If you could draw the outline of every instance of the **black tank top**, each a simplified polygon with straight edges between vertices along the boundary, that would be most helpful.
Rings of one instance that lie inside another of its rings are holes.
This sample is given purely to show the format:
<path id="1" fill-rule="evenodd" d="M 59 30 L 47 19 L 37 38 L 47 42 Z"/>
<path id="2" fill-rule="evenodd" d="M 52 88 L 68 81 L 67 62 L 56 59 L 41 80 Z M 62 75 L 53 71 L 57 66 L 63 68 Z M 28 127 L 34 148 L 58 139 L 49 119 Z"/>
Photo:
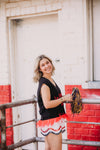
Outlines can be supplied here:
<path id="1" fill-rule="evenodd" d="M 40 109 L 39 111 L 41 116 L 41 120 L 45 120 L 53 118 L 58 117 L 61 115 L 65 114 L 63 103 L 56 107 L 52 108 L 46 109 L 43 103 L 43 101 L 40 93 L 42 84 L 46 84 L 50 89 L 51 98 L 49 99 L 53 100 L 57 99 L 61 97 L 62 97 L 61 91 L 59 87 L 58 87 L 56 83 L 55 82 L 56 86 L 49 80 L 47 78 L 43 77 L 41 77 L 39 81 L 39 84 L 37 94 L 39 109 Z"/>

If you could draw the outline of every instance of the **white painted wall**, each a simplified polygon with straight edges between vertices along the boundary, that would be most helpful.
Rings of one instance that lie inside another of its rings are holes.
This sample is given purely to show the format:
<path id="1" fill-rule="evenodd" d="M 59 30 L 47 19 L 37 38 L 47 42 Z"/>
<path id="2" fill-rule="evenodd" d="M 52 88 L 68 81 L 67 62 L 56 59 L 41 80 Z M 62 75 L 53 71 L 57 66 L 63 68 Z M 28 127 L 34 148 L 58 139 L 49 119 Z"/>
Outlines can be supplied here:
<path id="1" fill-rule="evenodd" d="M 9 61 L 9 57 L 8 40 L 8 35 L 6 25 L 6 17 L 14 18 L 15 17 L 19 18 L 20 17 L 26 17 L 26 15 L 33 15 L 37 13 L 51 12 L 57 10 L 59 10 L 59 16 L 58 14 L 59 20 L 59 31 L 61 43 L 60 42 L 63 52 L 64 50 L 63 54 L 58 54 L 61 56 L 61 64 L 62 62 L 64 63 L 63 70 L 65 75 L 64 78 L 65 84 L 76 84 L 76 83 L 80 84 L 86 80 L 86 77 L 84 77 L 85 67 L 86 62 L 87 64 L 87 55 L 85 42 L 86 30 L 85 20 L 86 18 L 84 11 L 85 11 L 85 4 L 86 6 L 85 0 L 83 1 L 75 0 L 77 1 L 70 0 L 60 1 L 58 2 L 54 1 L 53 3 L 41 1 L 38 0 L 37 2 L 32 1 L 27 1 L 23 2 L 19 1 L 14 1 L 10 3 L 4 2 L 1 3 L 1 11 L 4 12 L 0 14 L 1 15 L 0 20 L 1 18 L 1 34 L 2 32 L 1 40 L 3 36 L 4 38 L 2 43 L 0 44 L 3 55 L 2 56 L 3 60 L 4 58 L 7 60 L 3 62 L 4 65 L 4 62 L 6 63 L 4 67 L 1 67 L 5 70 L 4 71 L 2 70 L 1 76 L 2 80 L 0 80 L 1 84 L 9 84 L 10 80 L 9 79 L 9 69 L 7 65 Z M 63 60 L 62 56 L 65 56 Z M 78 69 L 79 70 L 81 71 L 79 73 Z"/>
<path id="2" fill-rule="evenodd" d="M 61 40 L 64 41 L 60 43 L 64 43 L 64 45 L 62 44 L 64 50 L 65 48 L 65 54 L 67 51 L 71 53 L 67 55 L 69 56 L 64 55 L 66 56 L 66 64 L 67 64 L 71 65 L 69 68 L 71 67 L 71 69 L 68 69 L 67 67 L 67 74 L 69 74 L 72 68 L 75 68 L 72 64 L 75 64 L 76 61 L 76 65 L 83 61 L 84 61 L 85 54 L 84 53 L 84 39 L 85 33 L 83 33 L 84 27 L 84 19 L 85 19 L 83 15 L 83 5 L 82 1 L 74 1 L 70 0 L 72 1 L 66 1 L 62 3 L 54 3 L 51 5 L 48 1 L 48 5 L 43 5 L 43 1 L 42 0 L 42 5 L 40 10 L 40 6 L 35 8 L 34 4 L 32 1 L 32 6 L 30 1 L 26 1 L 25 3 L 17 1 L 16 1 L 12 3 L 2 2 L 1 5 L 1 9 L 0 9 L 2 13 L 0 15 L 1 15 L 0 20 L 1 18 L 1 25 L 0 23 L 1 28 L 0 28 L 2 36 L 0 41 L 3 41 L 0 45 L 2 47 L 0 48 L 2 51 L 2 58 L 7 60 L 2 63 L 4 64 L 4 62 L 6 63 L 4 67 L 1 68 L 5 69 L 4 68 L 8 71 L 4 70 L 4 75 L 2 70 L 2 79 L 1 84 L 7 84 L 9 83 L 9 79 L 8 74 L 9 69 L 6 64 L 10 64 L 8 62 L 8 55 L 9 53 L 7 39 L 7 35 L 6 20 L 6 16 L 9 17 L 18 16 L 28 14 L 29 16 L 32 12 L 32 14 L 39 12 L 45 12 L 48 8 L 48 11 L 51 11 L 63 8 L 59 13 L 59 22 L 61 38 Z M 72 59 L 71 51 L 72 51 L 74 55 Z M 80 80 L 81 80 L 81 74 L 80 77 L 76 77 Z M 75 56 L 74 53 L 79 54 L 78 56 Z M 2 40 L 2 37 L 6 37 L 6 38 L 5 38 Z M 70 82 L 69 79 L 68 75 L 68 82 Z M 36 9 L 36 10 L 34 13 L 33 10 Z M 3 81 L 3 78 L 5 78 L 5 81 Z M 27 12 L 26 9 L 26 5 L 27 6 Z M 70 57 L 71 55 L 71 59 L 69 59 Z M 72 76 L 70 79 L 73 78 Z M 29 8 L 30 11 L 28 11 Z M 76 66 L 77 70 L 78 68 Z M 41 1 L 40 4 L 41 6 Z M 80 8 L 79 6 L 80 4 Z M 78 10 L 77 8 L 78 6 Z M 67 46 L 67 50 L 66 48 Z M 78 81 L 80 82 L 82 81 Z M 22 11 L 23 10 L 25 11 Z"/>
<path id="3" fill-rule="evenodd" d="M 0 2 L 0 85 L 5 85 L 10 83 L 9 76 L 9 64 L 8 66 L 9 62 L 9 54 L 8 50 L 7 35 L 8 37 L 7 30 L 7 25 L 6 14 L 5 9 L 6 5 L 3 1 L 1 4 Z"/>

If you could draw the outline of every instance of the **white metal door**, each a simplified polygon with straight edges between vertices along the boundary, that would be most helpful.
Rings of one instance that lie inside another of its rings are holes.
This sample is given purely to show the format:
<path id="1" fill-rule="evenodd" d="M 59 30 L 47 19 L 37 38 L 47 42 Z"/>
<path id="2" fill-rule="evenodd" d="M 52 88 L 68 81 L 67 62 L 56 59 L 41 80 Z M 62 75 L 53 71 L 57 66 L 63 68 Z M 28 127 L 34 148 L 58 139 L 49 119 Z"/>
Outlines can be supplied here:
<path id="1" fill-rule="evenodd" d="M 33 95 L 36 95 L 37 88 L 37 84 L 33 83 L 33 72 L 34 62 L 35 58 L 39 55 L 44 54 L 50 57 L 53 61 L 56 68 L 56 73 L 55 71 L 54 79 L 56 76 L 56 81 L 59 85 L 62 90 L 63 93 L 64 91 L 64 86 L 62 80 L 62 69 L 60 61 L 60 55 L 62 52 L 62 45 L 60 41 L 59 32 L 59 27 L 58 14 L 46 14 L 48 15 L 35 16 L 31 18 L 20 19 L 15 21 L 16 22 L 15 33 L 15 52 L 14 56 L 15 60 L 15 68 L 16 88 L 16 100 L 21 100 L 28 99 L 33 97 Z M 34 111 L 33 107 L 30 105 L 28 106 L 24 106 L 18 109 L 19 115 L 20 113 L 19 117 L 21 121 L 25 121 L 34 118 Z M 22 139 L 23 140 L 34 136 L 34 130 L 33 123 L 26 125 L 20 127 L 20 139 Z M 34 146 L 34 144 L 29 144 L 31 145 L 24 146 L 24 149 L 33 150 Z M 41 142 L 39 148 L 42 150 L 41 147 Z M 62 146 L 65 147 L 66 150 L 66 146 Z M 44 149 L 43 145 L 42 148 Z M 65 137 L 66 139 L 66 134 Z"/>

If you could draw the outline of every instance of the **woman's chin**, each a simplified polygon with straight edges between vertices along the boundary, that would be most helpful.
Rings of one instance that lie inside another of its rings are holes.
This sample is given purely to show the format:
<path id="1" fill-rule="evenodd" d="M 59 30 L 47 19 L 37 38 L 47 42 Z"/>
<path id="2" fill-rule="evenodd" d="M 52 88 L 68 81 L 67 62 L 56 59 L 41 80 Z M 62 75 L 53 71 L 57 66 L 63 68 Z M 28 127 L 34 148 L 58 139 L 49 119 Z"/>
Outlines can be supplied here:
<path id="1" fill-rule="evenodd" d="M 52 73 L 53 72 L 49 71 L 45 73 L 48 75 L 51 75 Z"/>

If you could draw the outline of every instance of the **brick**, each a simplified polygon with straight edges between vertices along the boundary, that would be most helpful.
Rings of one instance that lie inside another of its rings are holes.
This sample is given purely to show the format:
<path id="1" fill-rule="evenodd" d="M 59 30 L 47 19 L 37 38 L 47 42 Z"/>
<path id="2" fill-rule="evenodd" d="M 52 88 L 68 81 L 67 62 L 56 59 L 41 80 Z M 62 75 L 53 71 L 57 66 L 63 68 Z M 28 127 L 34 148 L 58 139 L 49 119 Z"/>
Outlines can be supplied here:
<path id="1" fill-rule="evenodd" d="M 68 150 L 73 150 L 73 146 L 71 147 L 70 148 L 68 144 Z"/>
<path id="2" fill-rule="evenodd" d="M 83 106 L 84 110 L 100 110 L 100 104 L 84 104 Z"/>
<path id="3" fill-rule="evenodd" d="M 61 9 L 62 8 L 60 2 L 57 6 L 57 3 L 53 3 L 51 6 L 52 9 L 54 10 Z"/>
<path id="4" fill-rule="evenodd" d="M 88 116 L 82 116 L 84 117 L 78 116 L 77 116 L 72 119 L 75 121 L 79 121 L 86 122 L 88 120 Z"/>
<path id="5" fill-rule="evenodd" d="M 13 8 L 18 6 L 18 3 L 6 3 L 6 8 Z"/>
<path id="6" fill-rule="evenodd" d="M 67 115 L 72 115 L 72 112 L 70 110 L 66 109 Z"/>
<path id="7" fill-rule="evenodd" d="M 81 124 L 73 123 L 67 123 L 67 127 L 77 128 L 81 128 Z"/>
<path id="8" fill-rule="evenodd" d="M 91 129 L 92 128 L 93 130 L 94 126 L 95 125 L 87 124 L 83 124 L 82 123 L 81 128 L 86 129 Z"/>
<path id="9" fill-rule="evenodd" d="M 95 141 L 99 141 L 100 143 L 100 134 L 98 137 L 97 135 Z"/>
<path id="10" fill-rule="evenodd" d="M 83 146 L 77 145 L 68 145 L 68 150 L 82 150 Z"/>
<path id="11" fill-rule="evenodd" d="M 81 140 L 81 135 L 80 134 L 76 134 L 75 136 L 74 134 L 74 139 L 77 140 Z"/>
<path id="12" fill-rule="evenodd" d="M 74 139 L 74 138 L 73 134 L 71 134 L 67 133 L 67 138 L 70 139 Z"/>
<path id="13" fill-rule="evenodd" d="M 3 90 L 11 90 L 11 85 L 3 85 Z"/>
<path id="14" fill-rule="evenodd" d="M 12 108 L 8 108 L 7 110 L 6 108 L 6 116 L 7 114 L 9 119 L 11 114 L 11 116 L 12 116 L 11 112 L 12 114 Z"/>
<path id="15" fill-rule="evenodd" d="M 70 104 L 66 104 L 66 110 L 71 112 L 71 108 Z"/>
<path id="16" fill-rule="evenodd" d="M 3 90 L 3 85 L 0 85 L 0 91 Z"/>
<path id="17" fill-rule="evenodd" d="M 13 136 L 9 136 L 11 137 L 7 137 L 7 142 L 6 140 L 7 146 L 12 144 L 13 142 Z"/>
<path id="18" fill-rule="evenodd" d="M 94 125 L 95 130 L 96 129 L 100 129 L 100 125 Z"/>
<path id="19" fill-rule="evenodd" d="M 3 99 L 3 103 L 7 103 L 11 102 L 10 96 L 6 96 L 6 94 Z"/>
<path id="20" fill-rule="evenodd" d="M 50 4 L 57 3 L 59 1 L 57 0 L 46 0 L 46 2 L 45 0 L 46 4 Z"/>
<path id="21" fill-rule="evenodd" d="M 7 116 L 6 123 L 8 127 L 8 125 L 11 125 L 12 124 L 12 118 L 11 119 L 10 112 L 9 115 L 7 113 L 6 116 Z M 9 117 L 8 117 L 9 116 Z"/>
<path id="22" fill-rule="evenodd" d="M 96 122 L 100 123 L 100 117 L 97 116 L 96 119 L 97 117 L 97 121 Z"/>
<path id="23" fill-rule="evenodd" d="M 11 92 L 10 94 L 8 90 L 4 90 L 6 91 L 2 91 L 2 94 L 6 96 L 10 96 Z"/>
<path id="24" fill-rule="evenodd" d="M 70 134 L 74 134 L 74 128 L 67 128 L 67 132 Z"/>
<path id="25" fill-rule="evenodd" d="M 81 138 L 83 140 L 89 141 L 90 139 L 91 138 L 87 135 L 82 135 Z"/>
<path id="26" fill-rule="evenodd" d="M 7 137 L 12 138 L 13 134 L 12 129 L 7 130 L 9 129 L 7 129 L 6 133 L 7 131 Z"/>
<path id="27" fill-rule="evenodd" d="M 38 1 L 40 0 L 32 0 L 32 6 L 45 5 L 45 4 L 44 0 Z"/>
<path id="28" fill-rule="evenodd" d="M 16 16 L 16 8 L 12 8 L 11 10 L 10 8 L 10 16 Z"/>
<path id="29" fill-rule="evenodd" d="M 16 15 L 15 16 L 21 15 L 20 14 L 21 7 L 20 9 L 20 7 L 16 7 L 15 12 Z"/>
<path id="30" fill-rule="evenodd" d="M 1 89 L 0 94 L 1 95 L 3 95 L 3 91 Z"/>
<path id="31" fill-rule="evenodd" d="M 47 6 L 46 4 L 46 9 L 47 11 L 51 11 L 52 9 L 51 5 L 49 3 Z"/>
<path id="32" fill-rule="evenodd" d="M 100 134 L 100 130 L 98 129 L 93 129 L 89 130 L 89 132 L 90 135 L 99 136 Z"/>
<path id="33" fill-rule="evenodd" d="M 81 135 L 79 134 L 67 134 L 68 139 L 81 140 Z"/>
<path id="34" fill-rule="evenodd" d="M 74 128 L 74 133 L 73 137 L 71 134 L 68 134 L 68 138 L 75 139 L 79 139 L 91 141 L 98 141 L 100 140 L 99 135 L 99 126 L 97 126 L 97 130 L 95 130 L 96 128 L 95 126 L 90 124 L 91 125 L 86 124 L 82 124 L 80 128 L 78 126 L 78 128 L 73 125 L 69 124 L 68 127 L 70 128 L 70 126 Z M 99 122 L 100 119 L 99 116 L 100 109 L 99 108 L 100 106 L 96 105 L 87 104 L 83 104 L 83 110 L 79 115 L 79 116 L 75 114 L 73 118 L 71 117 L 70 116 L 71 120 L 80 121 L 86 121 L 95 122 Z M 83 91 L 85 92 L 81 91 L 82 96 L 85 97 L 86 97 L 86 93 L 88 93 L 90 95 L 92 95 L 90 94 L 94 92 L 90 90 L 89 92 L 88 90 L 86 91 L 87 90 Z M 66 92 L 71 92 L 72 87 L 71 85 L 69 90 L 66 90 Z M 68 114 L 71 115 L 71 113 L 68 109 Z M 97 148 L 95 147 L 96 148 L 92 147 L 90 149 L 94 148 L 93 149 L 95 150 Z M 70 131 L 71 129 L 69 129 L 68 132 L 71 133 Z M 73 146 L 73 148 L 71 147 L 73 149 L 75 149 Z M 80 90 L 82 90 L 81 87 Z M 76 147 L 76 150 L 78 149 Z M 96 90 L 95 92 L 97 92 Z"/>
<path id="35" fill-rule="evenodd" d="M 6 15 L 7 17 L 10 16 L 11 13 L 11 9 L 6 9 Z"/>
<path id="36" fill-rule="evenodd" d="M 17 6 L 20 7 L 31 7 L 32 3 L 31 0 L 27 0 L 29 1 L 21 1 L 17 3 Z"/>
<path id="37" fill-rule="evenodd" d="M 89 98 L 90 97 L 91 99 L 91 95 L 96 95 L 100 96 L 100 90 L 98 89 L 82 89 L 81 85 L 65 85 L 65 91 L 67 94 L 67 91 L 72 91 L 73 86 L 74 87 L 78 87 L 80 91 L 82 98 Z"/>
<path id="38" fill-rule="evenodd" d="M 85 111 L 86 110 L 91 110 L 93 106 L 94 105 L 89 104 L 85 104 L 83 106 Z"/>
<path id="39" fill-rule="evenodd" d="M 98 150 L 98 148 L 96 147 L 89 146 L 85 146 L 84 145 L 83 150 Z"/>
<path id="40" fill-rule="evenodd" d="M 88 122 L 100 122 L 100 118 L 95 117 L 97 116 L 92 117 L 93 116 L 89 117 L 88 118 Z"/>
<path id="41" fill-rule="evenodd" d="M 3 84 L 1 89 L 3 90 L 0 90 L 0 103 L 2 104 L 6 103 L 11 102 L 11 86 L 9 85 L 4 85 L 3 87 Z M 6 109 L 6 126 L 12 125 L 12 109 Z M 6 131 L 7 135 L 7 144 L 13 144 L 13 132 L 12 127 L 11 129 L 7 129 L 7 133 Z"/>
<path id="42" fill-rule="evenodd" d="M 95 110 L 95 116 L 100 116 L 100 110 Z"/>
<path id="43" fill-rule="evenodd" d="M 84 116 L 94 116 L 95 115 L 95 111 L 93 110 L 85 110 L 83 113 Z M 80 115 L 81 115 L 81 114 L 80 113 Z"/>
<path id="44" fill-rule="evenodd" d="M 92 106 L 92 109 L 96 110 L 100 110 L 100 104 L 96 104 Z"/>
<path id="45" fill-rule="evenodd" d="M 89 137 L 89 141 L 97 141 L 98 138 L 96 136 L 92 136 L 92 135 Z"/>
<path id="46" fill-rule="evenodd" d="M 78 128 L 74 128 L 74 134 L 77 134 L 88 135 L 89 131 L 89 129 Z"/>
<path id="47" fill-rule="evenodd" d="M 38 13 L 41 12 L 45 12 L 46 11 L 46 7 L 43 5 L 41 6 L 37 6 L 36 12 Z"/>

